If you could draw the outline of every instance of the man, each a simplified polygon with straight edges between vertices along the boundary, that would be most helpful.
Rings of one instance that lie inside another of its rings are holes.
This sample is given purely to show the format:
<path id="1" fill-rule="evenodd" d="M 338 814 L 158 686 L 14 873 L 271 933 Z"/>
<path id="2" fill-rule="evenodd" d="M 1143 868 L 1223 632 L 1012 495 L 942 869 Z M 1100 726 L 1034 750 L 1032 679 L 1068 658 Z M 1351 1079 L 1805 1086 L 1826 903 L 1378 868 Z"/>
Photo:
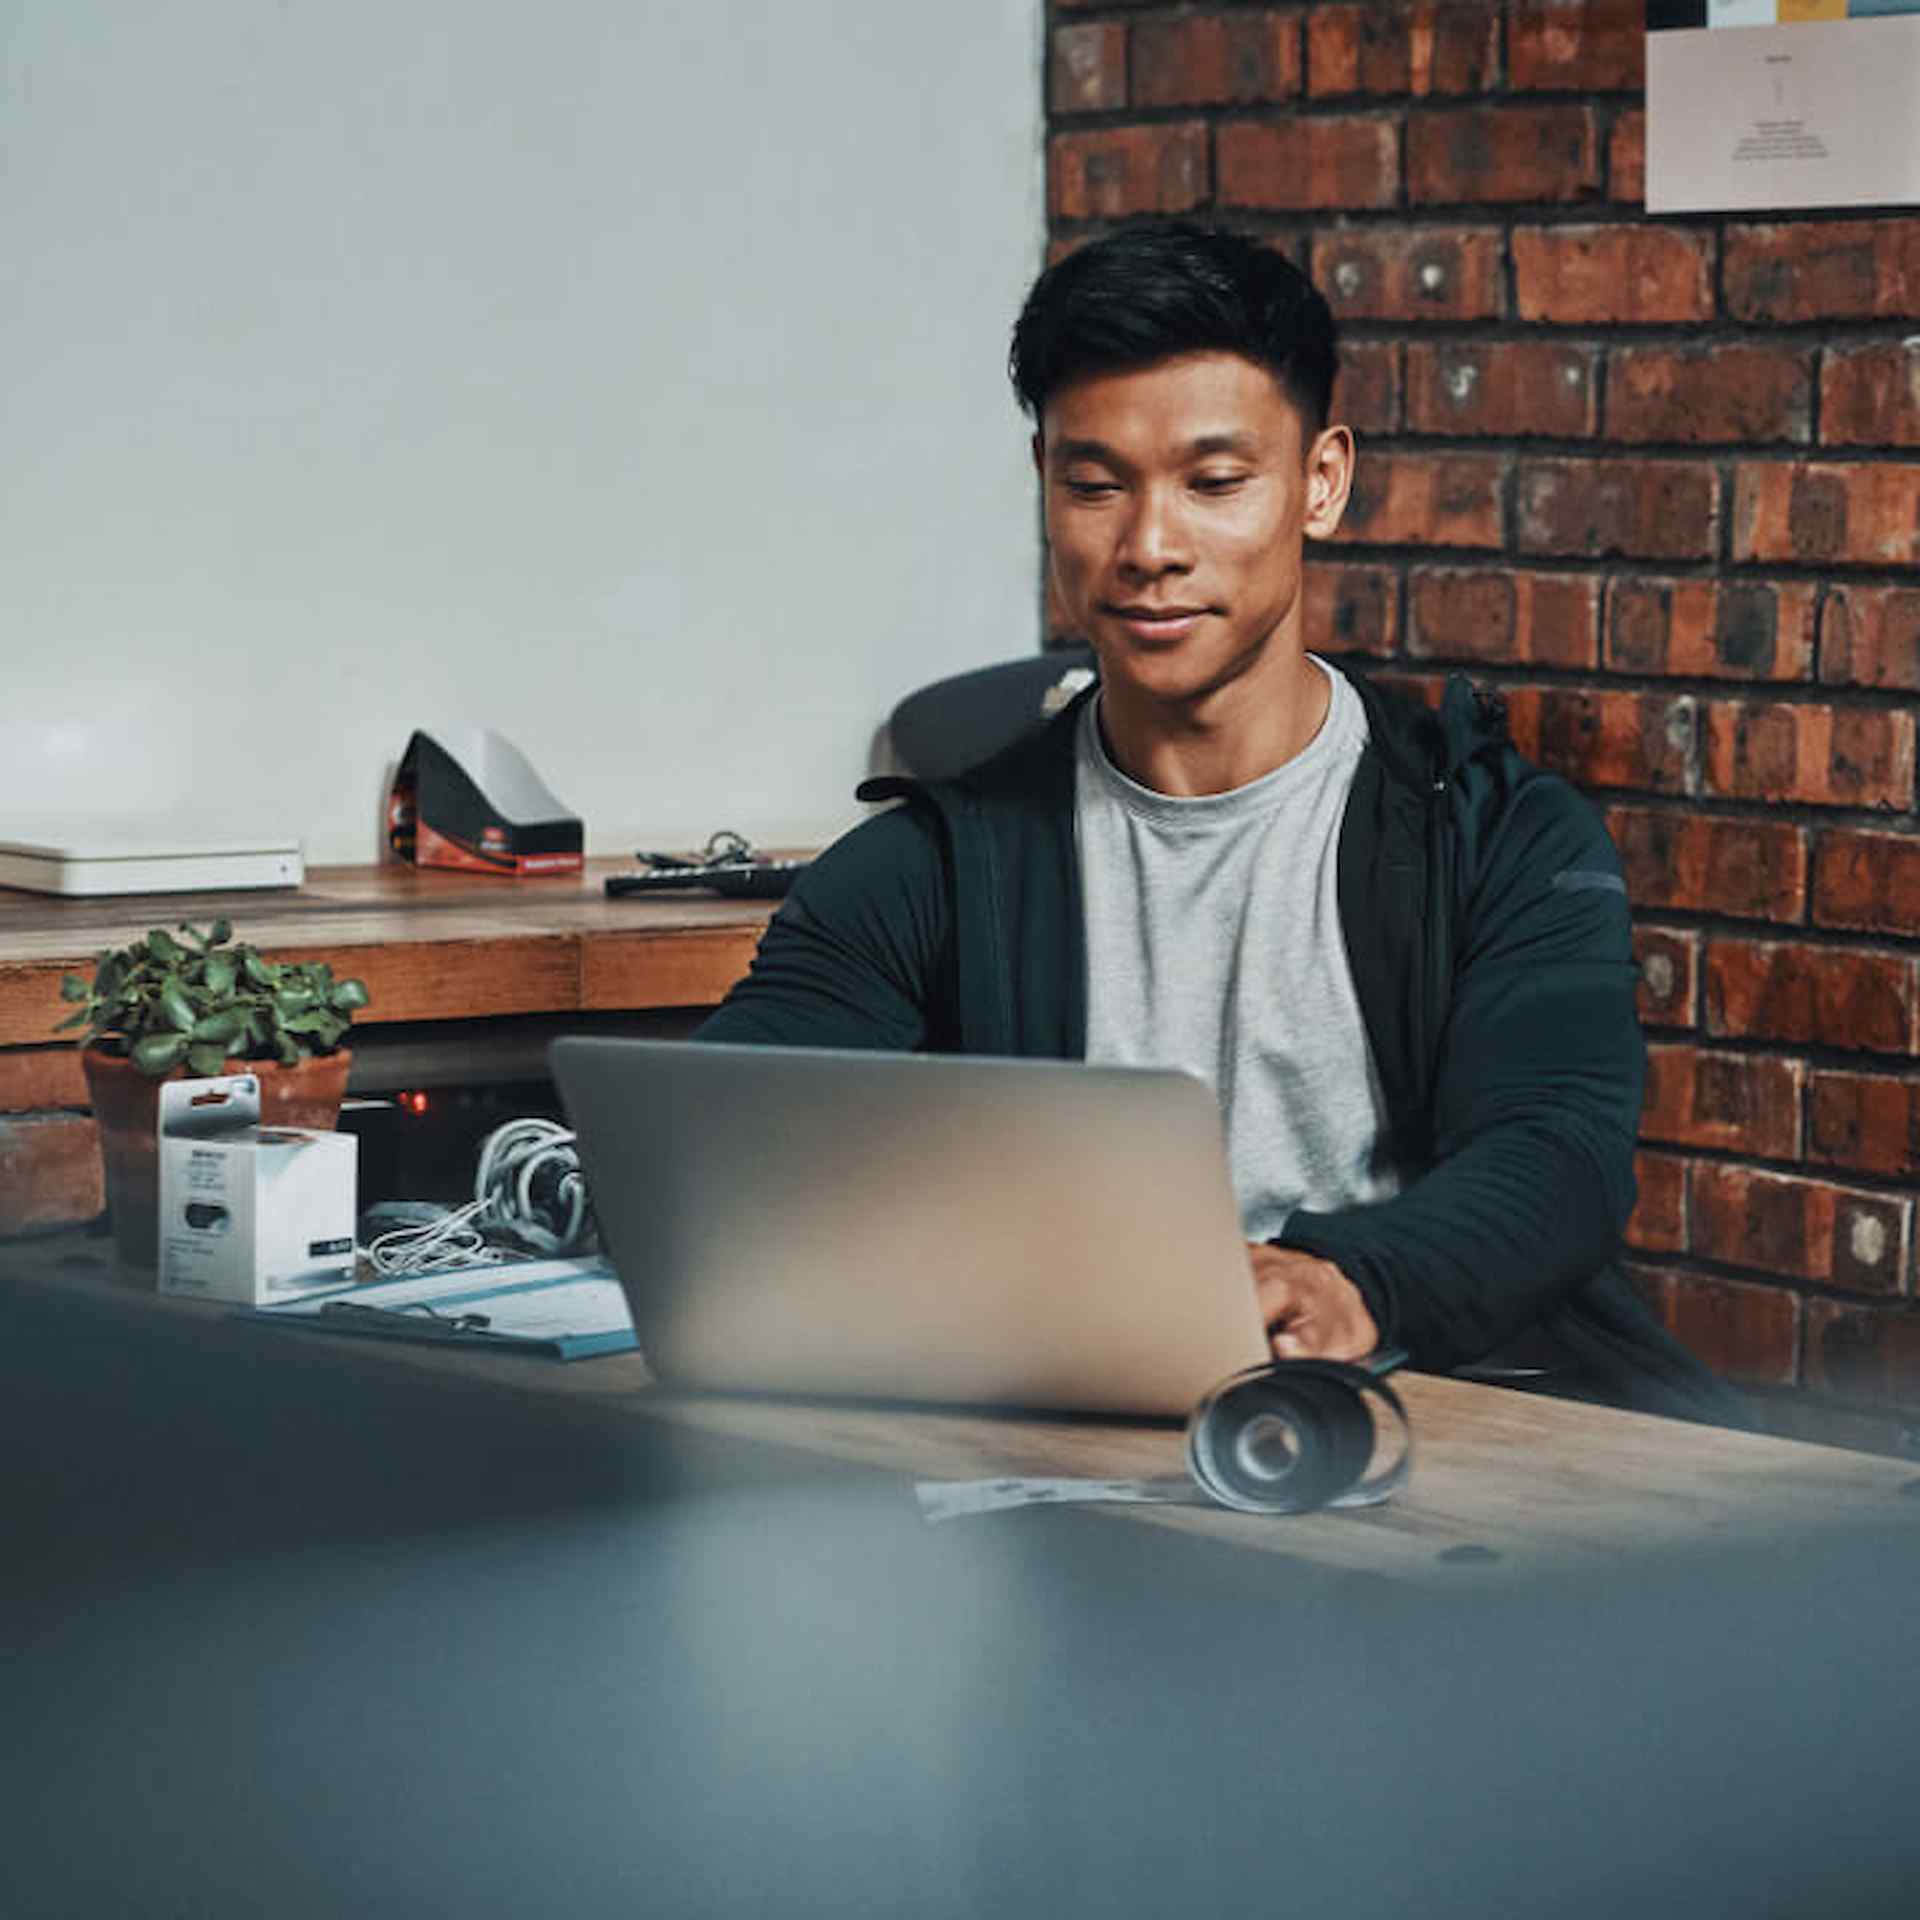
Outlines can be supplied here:
<path id="1" fill-rule="evenodd" d="M 815 862 L 770 927 L 750 975 L 701 1031 L 705 1039 L 1053 1056 L 1189 1068 L 1219 1092 L 1254 1284 L 1277 1356 L 1355 1359 L 1390 1343 L 1433 1370 L 1524 1358 L 1561 1387 L 1659 1411 L 1738 1420 L 1734 1398 L 1661 1331 L 1610 1262 L 1634 1198 L 1632 1158 L 1643 1073 L 1624 882 L 1598 816 L 1565 784 L 1519 759 L 1495 713 L 1456 678 L 1436 716 L 1308 652 L 1302 549 L 1338 528 L 1354 474 L 1354 436 L 1329 413 L 1338 357 L 1331 313 L 1305 277 L 1271 249 L 1184 222 L 1150 221 L 1088 243 L 1039 277 L 1013 334 L 1012 375 L 1034 430 L 1053 593 L 1098 658 L 1099 686 L 1005 753 L 950 783 L 870 782 L 862 794 L 908 802 L 863 824 Z"/>

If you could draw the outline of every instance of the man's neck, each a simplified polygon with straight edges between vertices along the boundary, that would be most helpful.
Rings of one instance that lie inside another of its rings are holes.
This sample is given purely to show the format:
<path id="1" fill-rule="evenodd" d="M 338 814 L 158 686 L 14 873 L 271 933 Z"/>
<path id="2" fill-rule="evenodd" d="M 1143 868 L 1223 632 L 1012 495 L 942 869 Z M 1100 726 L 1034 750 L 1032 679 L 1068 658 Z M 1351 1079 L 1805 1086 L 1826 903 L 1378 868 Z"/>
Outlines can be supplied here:
<path id="1" fill-rule="evenodd" d="M 1331 689 L 1327 673 L 1303 653 L 1294 657 L 1283 674 L 1243 677 L 1191 704 L 1168 705 L 1103 687 L 1099 717 L 1108 753 L 1115 766 L 1138 784 L 1166 796 L 1193 797 L 1228 792 L 1252 783 L 1298 756 L 1317 735 L 1329 709 Z"/>

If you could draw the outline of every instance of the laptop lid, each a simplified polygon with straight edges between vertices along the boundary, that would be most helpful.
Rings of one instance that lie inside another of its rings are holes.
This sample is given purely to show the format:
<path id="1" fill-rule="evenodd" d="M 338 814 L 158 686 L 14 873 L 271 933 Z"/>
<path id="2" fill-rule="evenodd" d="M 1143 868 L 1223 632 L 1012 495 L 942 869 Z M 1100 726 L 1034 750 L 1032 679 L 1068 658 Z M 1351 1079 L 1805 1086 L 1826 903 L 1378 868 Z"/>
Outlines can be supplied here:
<path id="1" fill-rule="evenodd" d="M 1230 1373 L 1268 1359 L 1212 1091 L 1185 1073 L 1054 1062 L 566 1037 L 553 1044 L 551 1063 L 573 1127 L 602 1237 L 626 1291 L 643 1352 L 663 1379 L 702 1388 L 1179 1415 Z"/>

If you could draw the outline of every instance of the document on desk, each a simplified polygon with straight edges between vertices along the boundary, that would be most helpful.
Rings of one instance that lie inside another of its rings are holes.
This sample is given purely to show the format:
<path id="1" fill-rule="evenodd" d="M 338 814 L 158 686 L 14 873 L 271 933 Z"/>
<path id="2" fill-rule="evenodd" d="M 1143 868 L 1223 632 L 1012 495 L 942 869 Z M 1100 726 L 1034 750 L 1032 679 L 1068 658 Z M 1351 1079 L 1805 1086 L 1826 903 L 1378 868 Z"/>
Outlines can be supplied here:
<path id="1" fill-rule="evenodd" d="M 239 1317 L 306 1331 L 524 1351 L 569 1361 L 636 1348 L 637 1342 L 623 1291 L 608 1261 L 595 1257 L 525 1261 L 373 1282 L 244 1312 Z"/>

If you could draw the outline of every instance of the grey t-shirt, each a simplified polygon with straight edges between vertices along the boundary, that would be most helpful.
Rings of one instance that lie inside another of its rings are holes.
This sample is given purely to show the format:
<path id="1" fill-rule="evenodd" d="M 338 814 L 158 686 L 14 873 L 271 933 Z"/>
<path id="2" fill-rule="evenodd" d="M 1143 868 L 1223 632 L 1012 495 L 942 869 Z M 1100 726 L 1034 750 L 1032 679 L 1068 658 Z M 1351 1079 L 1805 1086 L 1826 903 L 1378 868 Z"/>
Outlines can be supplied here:
<path id="1" fill-rule="evenodd" d="M 1089 1062 L 1182 1067 L 1210 1083 L 1221 1101 L 1234 1189 L 1249 1240 L 1273 1238 L 1295 1207 L 1322 1209 L 1374 1201 L 1398 1191 L 1399 1179 L 1383 1153 L 1384 1105 L 1350 972 L 1337 902 L 1336 857 L 1340 825 L 1367 730 L 1365 711 L 1346 678 L 1317 661 L 1332 683 L 1328 714 L 1306 749 L 1262 779 L 1227 793 L 1189 798 L 1166 796 L 1132 782 L 1108 758 L 1093 701 L 1084 709 L 1076 749 L 1076 822 L 1086 918 Z"/>

